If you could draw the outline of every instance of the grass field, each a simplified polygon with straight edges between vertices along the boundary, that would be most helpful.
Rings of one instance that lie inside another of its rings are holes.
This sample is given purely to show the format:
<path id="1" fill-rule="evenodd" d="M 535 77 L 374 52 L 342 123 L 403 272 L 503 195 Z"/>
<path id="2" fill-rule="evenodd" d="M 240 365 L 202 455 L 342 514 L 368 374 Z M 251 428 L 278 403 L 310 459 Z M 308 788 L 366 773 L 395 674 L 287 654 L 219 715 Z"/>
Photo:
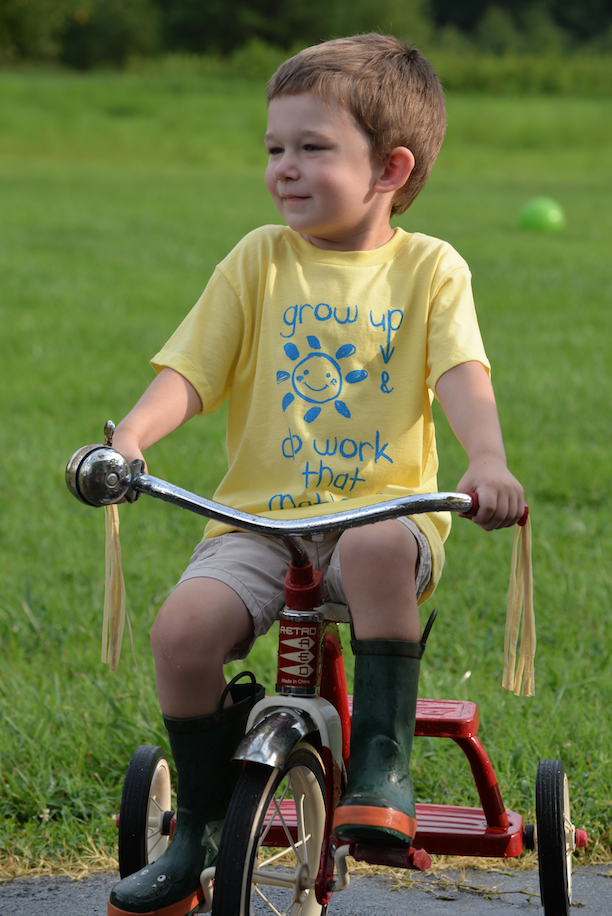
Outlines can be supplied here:
<path id="1" fill-rule="evenodd" d="M 166 743 L 155 697 L 148 633 L 158 606 L 173 585 L 201 533 L 202 521 L 147 499 L 121 510 L 124 569 L 139 667 L 135 670 L 126 645 L 119 670 L 111 677 L 99 662 L 103 591 L 103 516 L 70 498 L 63 479 L 66 460 L 82 444 L 100 441 L 104 421 L 122 417 L 152 377 L 148 361 L 199 295 L 215 264 L 247 230 L 278 218 L 262 184 L 264 109 L 261 85 L 183 76 L 0 74 L 0 277 L 3 471 L 0 488 L 0 878 L 39 868 L 75 869 L 110 863 L 115 850 L 115 819 L 124 771 L 135 744 Z M 574 819 L 591 833 L 590 859 L 612 856 L 611 625 L 610 420 L 612 100 L 449 96 L 449 135 L 428 187 L 399 224 L 449 239 L 470 262 L 481 323 L 490 357 L 511 468 L 524 483 L 532 511 L 538 644 L 535 699 L 518 699 L 501 690 L 503 630 L 512 533 L 488 534 L 457 520 L 448 547 L 446 573 L 432 603 L 441 611 L 422 668 L 422 695 L 475 699 L 480 704 L 482 737 L 496 768 L 506 804 L 533 819 L 535 774 L 539 757 L 562 757 L 570 774 Z M 224 469 L 223 415 L 193 422 L 149 452 L 151 472 L 209 496 Z M 418 741 L 414 769 L 420 800 L 475 802 L 475 792 L 460 756 L 448 742 Z M 538 194 L 556 197 L 568 215 L 565 232 L 552 236 L 520 232 L 516 214 L 525 200 Z M 440 417 L 441 489 L 453 489 L 466 462 Z M 251 659 L 258 676 L 272 688 L 273 638 L 261 642 Z"/>

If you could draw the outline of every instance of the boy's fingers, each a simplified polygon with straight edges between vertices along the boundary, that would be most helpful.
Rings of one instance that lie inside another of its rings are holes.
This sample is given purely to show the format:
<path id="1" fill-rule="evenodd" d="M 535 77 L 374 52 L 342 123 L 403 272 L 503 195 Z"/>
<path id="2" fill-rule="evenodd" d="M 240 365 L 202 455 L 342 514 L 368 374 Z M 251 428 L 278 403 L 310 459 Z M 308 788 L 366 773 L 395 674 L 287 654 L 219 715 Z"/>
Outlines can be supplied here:
<path id="1" fill-rule="evenodd" d="M 471 519 L 485 530 L 494 530 L 507 527 L 511 527 L 517 524 L 525 524 L 528 511 L 523 498 L 513 494 L 499 493 L 493 489 L 482 487 L 478 492 L 472 491 L 467 491 L 473 497 L 474 505 L 472 513 L 461 516 Z"/>
<path id="2" fill-rule="evenodd" d="M 484 497 L 479 494 L 480 506 L 479 511 L 475 518 L 476 523 L 486 530 L 494 530 L 499 527 L 503 526 L 504 521 L 507 517 L 507 500 L 503 498 L 496 499 L 492 496 L 486 495 Z"/>
<path id="3" fill-rule="evenodd" d="M 514 500 L 510 500 L 506 497 L 501 497 L 495 507 L 488 515 L 481 518 L 477 516 L 475 521 L 487 530 L 494 530 L 513 526 L 523 521 L 523 525 L 526 521 L 525 512 L 526 507 L 523 500 L 519 506 Z"/>

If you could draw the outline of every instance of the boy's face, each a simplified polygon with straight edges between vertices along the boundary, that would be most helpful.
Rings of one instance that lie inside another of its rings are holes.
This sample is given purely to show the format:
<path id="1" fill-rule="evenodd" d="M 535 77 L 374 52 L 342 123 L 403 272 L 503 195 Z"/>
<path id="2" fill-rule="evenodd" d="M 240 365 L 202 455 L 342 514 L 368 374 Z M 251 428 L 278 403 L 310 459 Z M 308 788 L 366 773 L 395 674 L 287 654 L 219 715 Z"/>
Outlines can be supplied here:
<path id="1" fill-rule="evenodd" d="M 265 176 L 266 185 L 279 211 L 289 226 L 317 247 L 340 250 L 359 250 L 379 247 L 393 236 L 389 224 L 389 201 L 374 189 L 383 167 L 374 155 L 366 134 L 351 115 L 333 99 L 328 103 L 308 92 L 295 95 L 279 96 L 270 103 L 265 141 L 269 154 L 269 162 Z"/>

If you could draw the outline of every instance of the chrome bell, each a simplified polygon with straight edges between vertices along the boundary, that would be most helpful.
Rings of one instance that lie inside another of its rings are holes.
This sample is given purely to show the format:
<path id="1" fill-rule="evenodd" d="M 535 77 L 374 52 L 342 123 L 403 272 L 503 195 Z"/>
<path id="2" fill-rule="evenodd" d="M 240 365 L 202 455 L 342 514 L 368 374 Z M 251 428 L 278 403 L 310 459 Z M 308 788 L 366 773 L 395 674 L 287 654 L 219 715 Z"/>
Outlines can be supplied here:
<path id="1" fill-rule="evenodd" d="M 92 506 L 99 507 L 117 502 L 125 495 L 129 488 L 131 471 L 129 463 L 119 452 L 108 446 L 99 444 L 86 446 L 76 451 L 69 460 L 66 469 L 66 483 L 71 493 L 82 502 Z"/>

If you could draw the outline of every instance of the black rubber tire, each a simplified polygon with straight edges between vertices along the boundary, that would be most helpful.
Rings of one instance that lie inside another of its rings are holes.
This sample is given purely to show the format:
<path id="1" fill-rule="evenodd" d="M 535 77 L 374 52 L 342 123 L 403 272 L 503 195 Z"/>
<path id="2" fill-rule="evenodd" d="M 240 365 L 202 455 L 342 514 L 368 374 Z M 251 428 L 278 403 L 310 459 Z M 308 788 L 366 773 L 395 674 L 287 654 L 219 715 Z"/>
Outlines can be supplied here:
<path id="1" fill-rule="evenodd" d="M 303 873 L 315 878 L 318 870 L 325 823 L 325 774 L 319 752 L 309 743 L 301 743 L 293 751 L 282 769 L 274 769 L 255 763 L 246 762 L 229 807 L 221 840 L 215 877 L 212 916 L 251 916 L 251 898 L 258 900 L 257 914 L 278 912 L 293 916 L 320 916 L 322 910 L 316 899 L 313 889 L 304 891 L 300 903 L 292 903 L 295 887 L 267 887 L 257 882 L 258 851 L 265 846 L 264 818 L 272 802 L 292 797 L 298 811 L 303 803 L 303 824 L 298 826 L 298 840 L 293 849 L 296 859 L 303 865 Z M 276 866 L 260 863 L 270 872 L 274 867 L 278 875 L 286 875 L 296 868 L 286 857 Z M 257 891 L 253 886 L 254 875 Z M 300 843 L 301 836 L 307 838 Z"/>
<path id="2" fill-rule="evenodd" d="M 540 760 L 536 780 L 536 818 L 538 858 L 541 901 L 546 916 L 569 916 L 572 894 L 572 857 L 574 829 L 570 820 L 568 780 L 561 760 Z"/>
<path id="3" fill-rule="evenodd" d="M 119 820 L 118 857 L 121 878 L 125 878 L 158 859 L 167 847 L 168 839 L 161 826 L 165 812 L 170 808 L 170 774 L 169 767 L 163 748 L 156 746 L 142 745 L 135 750 L 128 768 L 123 787 Z M 149 819 L 158 816 L 159 827 L 149 826 Z"/>

